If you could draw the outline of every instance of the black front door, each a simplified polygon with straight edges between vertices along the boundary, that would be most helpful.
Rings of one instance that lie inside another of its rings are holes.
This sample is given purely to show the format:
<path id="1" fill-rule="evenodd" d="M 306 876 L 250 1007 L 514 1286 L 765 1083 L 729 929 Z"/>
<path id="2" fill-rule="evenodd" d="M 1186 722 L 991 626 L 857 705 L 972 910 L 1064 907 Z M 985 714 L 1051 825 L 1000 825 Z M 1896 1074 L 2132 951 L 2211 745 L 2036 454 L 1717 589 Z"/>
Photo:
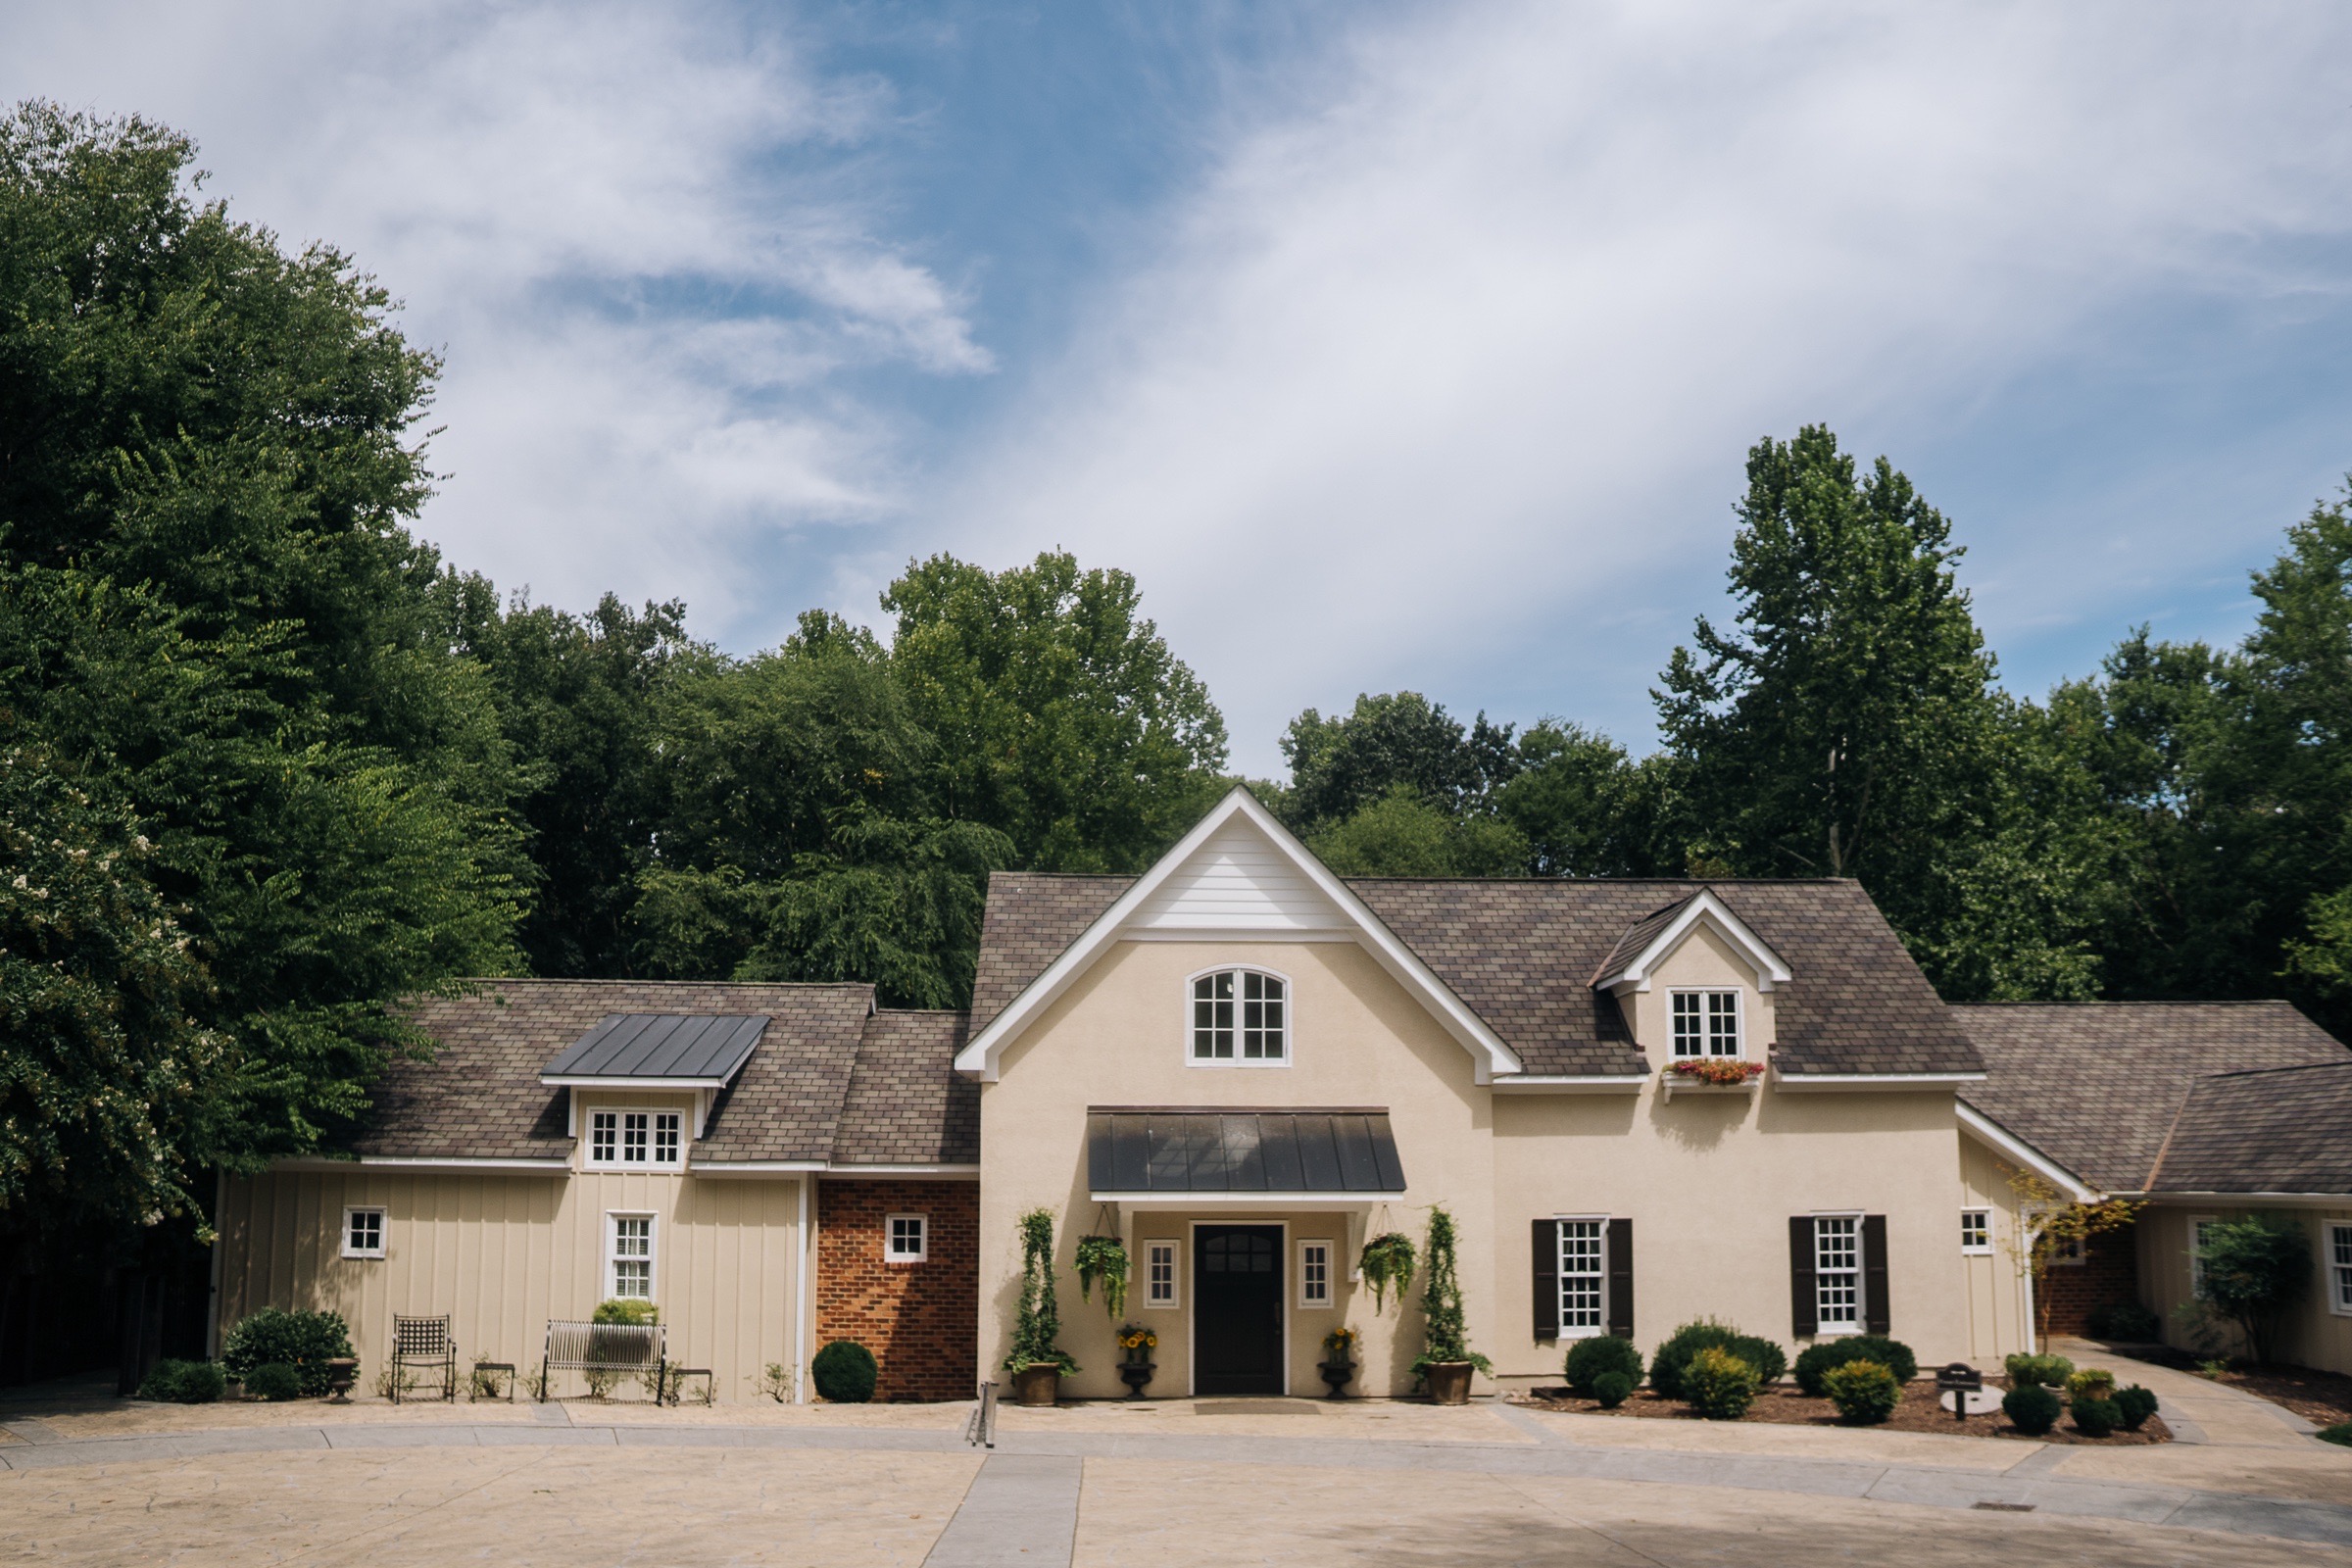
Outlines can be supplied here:
<path id="1" fill-rule="evenodd" d="M 1283 1394 L 1281 1227 L 1202 1224 L 1195 1231 L 1195 1388 L 1198 1395 Z"/>

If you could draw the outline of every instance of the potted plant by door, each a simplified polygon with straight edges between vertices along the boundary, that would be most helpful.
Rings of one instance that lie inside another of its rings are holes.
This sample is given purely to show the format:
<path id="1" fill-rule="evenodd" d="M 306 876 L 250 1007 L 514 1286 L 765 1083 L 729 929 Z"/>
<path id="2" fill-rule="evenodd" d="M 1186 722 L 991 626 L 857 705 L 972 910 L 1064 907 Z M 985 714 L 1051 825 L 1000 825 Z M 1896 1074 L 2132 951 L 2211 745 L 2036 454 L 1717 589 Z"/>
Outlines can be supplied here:
<path id="1" fill-rule="evenodd" d="M 1473 1370 L 1492 1373 L 1491 1363 L 1467 1345 L 1463 1302 L 1456 1268 L 1456 1232 L 1449 1213 L 1442 1205 L 1433 1209 L 1429 1229 L 1423 1303 L 1425 1319 L 1425 1348 L 1412 1366 L 1415 1373 L 1426 1381 L 1432 1401 L 1439 1404 L 1459 1405 L 1467 1403 Z"/>
<path id="2" fill-rule="evenodd" d="M 1155 1373 L 1155 1362 L 1151 1358 L 1157 1346 L 1156 1332 L 1146 1326 L 1130 1323 L 1120 1327 L 1117 1342 L 1125 1355 L 1119 1367 L 1119 1374 L 1129 1391 L 1127 1397 L 1138 1400 Z"/>
<path id="3" fill-rule="evenodd" d="M 1358 1337 L 1353 1328 L 1340 1327 L 1326 1335 L 1323 1341 L 1324 1357 L 1318 1371 L 1330 1390 L 1327 1397 L 1335 1399 L 1343 1397 L 1343 1389 L 1353 1379 L 1356 1364 L 1353 1358 Z"/>
<path id="4" fill-rule="evenodd" d="M 1023 1215 L 1019 1222 L 1023 1246 L 1023 1274 L 1011 1347 L 1002 1366 L 1012 1374 L 1017 1403 L 1026 1406 L 1052 1406 L 1058 1401 L 1058 1378 L 1081 1368 L 1057 1344 L 1059 1327 L 1056 1291 L 1053 1273 L 1053 1217 L 1051 1211 L 1040 1207 Z"/>

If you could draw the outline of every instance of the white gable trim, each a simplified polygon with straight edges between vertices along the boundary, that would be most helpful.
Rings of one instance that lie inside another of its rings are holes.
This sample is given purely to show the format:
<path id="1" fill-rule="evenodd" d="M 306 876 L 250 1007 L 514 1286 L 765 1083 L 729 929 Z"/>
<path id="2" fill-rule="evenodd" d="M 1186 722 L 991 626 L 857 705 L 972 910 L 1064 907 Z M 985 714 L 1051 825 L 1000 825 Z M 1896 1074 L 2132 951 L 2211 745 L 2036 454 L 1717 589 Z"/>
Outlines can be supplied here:
<path id="1" fill-rule="evenodd" d="M 1523 1067 L 1513 1052 L 1339 879 L 1244 788 L 1237 786 L 1134 884 L 956 1056 L 955 1068 L 988 1082 L 995 1082 L 1003 1050 L 1125 933 L 1123 929 L 1209 839 L 1238 820 L 1250 825 L 1340 912 L 1346 931 L 1433 1014 L 1472 1055 L 1477 1083 L 1487 1084 L 1495 1073 L 1518 1073 Z M 1249 938 L 1259 940 L 1267 934 L 1251 930 Z"/>
<path id="2" fill-rule="evenodd" d="M 1655 967 L 1679 948 L 1693 930 L 1703 923 L 1737 952 L 1755 973 L 1759 991 L 1770 992 L 1776 983 L 1788 983 L 1792 976 L 1785 961 L 1708 889 L 1701 889 L 1692 897 L 1675 919 L 1637 955 L 1614 973 L 1602 976 L 1596 983 L 1601 990 L 1648 992 Z"/>
<path id="3" fill-rule="evenodd" d="M 2084 1202 L 2096 1201 L 2103 1196 L 2057 1162 L 1976 1108 L 1962 1102 L 1956 1105 L 1960 1127 L 1982 1144 L 2042 1177 L 2072 1201 Z"/>

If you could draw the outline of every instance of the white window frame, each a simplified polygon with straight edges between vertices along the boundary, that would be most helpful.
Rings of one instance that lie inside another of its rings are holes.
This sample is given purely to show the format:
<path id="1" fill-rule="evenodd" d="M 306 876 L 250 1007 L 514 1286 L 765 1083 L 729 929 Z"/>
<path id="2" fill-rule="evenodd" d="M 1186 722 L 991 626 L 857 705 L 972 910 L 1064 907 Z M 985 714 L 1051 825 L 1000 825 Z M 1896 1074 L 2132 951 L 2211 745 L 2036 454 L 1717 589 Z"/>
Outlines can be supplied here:
<path id="1" fill-rule="evenodd" d="M 1605 1337 L 1609 1332 L 1609 1219 L 1608 1215 L 1555 1215 L 1554 1238 L 1559 1339 L 1566 1340 Z M 1570 1274 L 1570 1225 L 1593 1226 L 1592 1258 L 1596 1266 L 1591 1270 L 1580 1269 Z M 1570 1279 L 1592 1281 L 1592 1323 L 1574 1322 L 1571 1317 L 1588 1310 L 1580 1304 L 1571 1307 Z"/>
<path id="2" fill-rule="evenodd" d="M 1864 1215 L 1858 1211 L 1814 1213 L 1814 1267 L 1816 1296 L 1815 1312 L 1817 1338 L 1826 1339 L 1841 1338 L 1865 1333 L 1867 1304 L 1865 1300 L 1867 1266 Z M 1824 1221 L 1851 1223 L 1853 1263 L 1850 1268 L 1827 1269 L 1823 1268 L 1823 1225 Z M 1852 1319 L 1833 1323 L 1829 1315 L 1833 1278 L 1850 1279 Z"/>
<path id="3" fill-rule="evenodd" d="M 658 1215 L 646 1210 L 609 1210 L 606 1214 L 604 1298 L 630 1298 L 657 1299 L 659 1242 Z M 626 1220 L 642 1220 L 646 1223 L 645 1250 L 641 1258 L 633 1253 L 625 1256 L 619 1251 L 620 1222 Z M 618 1264 L 625 1262 L 644 1262 L 646 1290 L 644 1297 L 625 1296 L 619 1289 Z"/>
<path id="4" fill-rule="evenodd" d="M 2221 1216 L 2213 1214 L 2190 1214 L 2186 1220 L 2188 1274 L 2190 1299 L 2197 1299 L 2202 1279 L 2201 1240 L 2200 1235 L 2201 1227 L 2220 1222 Z"/>
<path id="5" fill-rule="evenodd" d="M 1992 1234 L 1992 1211 L 1989 1206 L 1972 1205 L 1961 1209 L 1962 1231 L 1961 1253 L 1968 1256 L 1989 1255 L 1993 1252 Z M 1971 1228 L 1978 1232 L 1978 1239 L 1971 1240 Z M 1972 1217 L 1977 1222 L 1973 1228 L 1970 1224 Z"/>
<path id="6" fill-rule="evenodd" d="M 1668 994 L 1669 1050 L 1673 1060 L 1740 1060 L 1745 1054 L 1744 1001 L 1740 987 L 1672 987 Z M 1695 999 L 1697 1032 L 1693 1040 L 1698 1049 L 1687 1053 L 1675 1029 L 1677 1004 L 1685 998 Z M 1731 1051 L 1722 1053 L 1714 1049 L 1716 1041 L 1714 998 L 1730 998 Z"/>
<path id="7" fill-rule="evenodd" d="M 1337 1251 L 1330 1239 L 1301 1239 L 1296 1243 L 1298 1281 L 1298 1305 L 1304 1310 L 1327 1310 L 1337 1305 L 1336 1290 Z M 1318 1265 L 1321 1271 L 1321 1296 L 1313 1295 L 1314 1280 L 1309 1269 Z M 1320 1253 L 1319 1260 L 1310 1254 Z"/>
<path id="8" fill-rule="evenodd" d="M 1143 1245 L 1144 1276 L 1141 1305 L 1148 1309 L 1179 1310 L 1182 1303 L 1181 1284 L 1183 1246 L 1178 1240 L 1164 1239 L 1147 1239 Z M 1158 1282 L 1154 1270 L 1162 1261 L 1163 1250 L 1167 1276 L 1167 1290 L 1164 1298 L 1156 1294 Z"/>
<path id="9" fill-rule="evenodd" d="M 388 1213 L 384 1205 L 347 1205 L 343 1210 L 341 1257 L 348 1259 L 384 1259 L 387 1255 Z M 354 1238 L 354 1218 L 363 1214 L 374 1216 L 374 1243 L 372 1248 L 357 1245 Z"/>
<path id="10" fill-rule="evenodd" d="M 687 1114 L 683 1109 L 641 1105 L 607 1105 L 590 1107 L 584 1168 L 600 1171 L 674 1171 L 683 1170 Z M 643 1130 L 645 1159 L 628 1159 L 630 1116 L 646 1117 Z M 609 1118 L 612 1134 L 612 1155 L 601 1158 L 597 1152 L 598 1135 Z M 665 1142 L 674 1145 L 674 1156 L 666 1160 L 656 1157 Z"/>
<path id="11" fill-rule="evenodd" d="M 928 1225 L 927 1213 L 902 1212 L 885 1215 L 883 1260 L 889 1265 L 911 1265 L 927 1262 Z M 898 1247 L 898 1227 L 901 1222 L 911 1222 L 914 1226 L 917 1245 L 912 1252 L 901 1251 Z"/>
<path id="12" fill-rule="evenodd" d="M 1262 965 L 1227 962 L 1211 966 L 1186 976 L 1183 989 L 1183 1047 L 1186 1065 L 1206 1069 L 1278 1069 L 1291 1067 L 1297 1053 L 1296 986 L 1288 975 Z M 1230 1026 L 1234 1054 L 1226 1057 L 1198 1055 L 1195 989 L 1200 982 L 1224 974 L 1237 976 L 1234 1021 Z M 1276 1004 L 1284 1010 L 1280 1030 L 1283 1054 L 1277 1057 L 1244 1055 L 1246 1027 L 1243 1010 L 1248 1004 L 1240 977 L 1251 975 L 1280 984 L 1283 994 Z"/>
<path id="13" fill-rule="evenodd" d="M 2328 1309 L 2335 1315 L 2352 1316 L 2352 1220 L 2328 1218 L 2323 1222 L 2324 1242 L 2324 1263 L 2327 1271 Z"/>

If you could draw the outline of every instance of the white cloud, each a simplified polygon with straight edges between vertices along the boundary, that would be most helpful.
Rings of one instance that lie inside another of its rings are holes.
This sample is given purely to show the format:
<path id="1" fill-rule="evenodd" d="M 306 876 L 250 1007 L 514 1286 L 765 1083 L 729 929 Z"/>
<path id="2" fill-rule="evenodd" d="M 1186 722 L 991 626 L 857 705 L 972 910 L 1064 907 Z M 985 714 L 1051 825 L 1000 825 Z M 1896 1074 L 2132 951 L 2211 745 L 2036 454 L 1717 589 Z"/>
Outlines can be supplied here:
<path id="1" fill-rule="evenodd" d="M 869 522 L 895 508 L 904 433 L 886 408 L 839 392 L 840 373 L 894 364 L 936 375 L 989 370 L 953 291 L 888 241 L 855 181 L 868 143 L 893 111 L 883 86 L 820 77 L 773 18 L 755 31 L 718 7 L 596 4 L 475 5 L 416 0 L 368 8 L 241 4 L 30 8 L 0 27 L 1 77 L 11 97 L 38 92 L 111 114 L 134 110 L 190 131 L 236 216 L 274 227 L 292 243 L 327 238 L 408 302 L 403 330 L 449 357 L 434 416 L 436 467 L 451 473 L 422 525 L 459 563 L 560 603 L 582 604 L 609 586 L 631 596 L 684 594 L 705 627 L 744 612 L 757 584 L 741 565 L 762 535 L 812 523 Z"/>
<path id="2" fill-rule="evenodd" d="M 1467 669 L 1591 714 L 1581 683 L 1605 684 L 1618 716 L 1720 582 L 1741 452 L 1760 435 L 1826 418 L 1865 454 L 1922 442 L 2007 376 L 2071 352 L 2125 301 L 2173 290 L 2237 295 L 2311 285 L 2268 247 L 2280 240 L 2352 232 L 2344 60 L 2352 57 L 2352 20 L 2325 8 L 1558 5 L 1451 7 L 1357 39 L 1340 91 L 1235 138 L 1214 179 L 1172 218 L 1161 261 L 1103 294 L 1072 352 L 961 483 L 951 545 L 1000 561 L 1056 542 L 1138 571 L 1156 616 L 1225 704 L 1243 764 L 1270 770 L 1281 722 L 1299 707 L 1406 683 L 1443 693 Z M 2022 602 L 2082 592 L 2068 572 L 2108 543 L 2049 541 Z"/>

